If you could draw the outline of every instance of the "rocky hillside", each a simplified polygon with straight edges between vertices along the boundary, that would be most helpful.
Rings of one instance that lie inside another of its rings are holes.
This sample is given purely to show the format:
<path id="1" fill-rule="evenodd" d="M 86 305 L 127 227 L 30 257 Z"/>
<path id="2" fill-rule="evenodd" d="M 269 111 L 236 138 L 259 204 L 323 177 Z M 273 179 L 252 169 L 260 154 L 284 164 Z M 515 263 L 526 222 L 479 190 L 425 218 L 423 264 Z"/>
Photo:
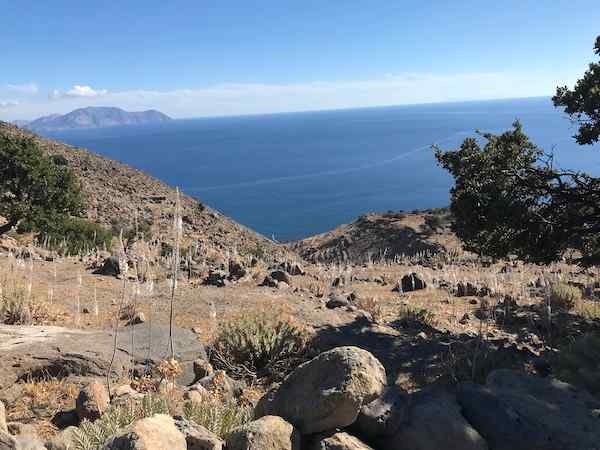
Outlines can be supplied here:
<path id="1" fill-rule="evenodd" d="M 55 114 L 39 118 L 26 124 L 25 127 L 34 131 L 55 131 L 69 129 L 94 128 L 98 128 L 122 125 L 132 125 L 165 122 L 173 119 L 158 111 L 154 110 L 135 112 L 130 112 L 114 107 L 88 107 L 77 109 L 64 115 Z"/>
<path id="2" fill-rule="evenodd" d="M 397 257 L 411 257 L 423 252 L 436 253 L 441 251 L 459 249 L 461 244 L 449 228 L 449 218 L 446 210 L 431 210 L 414 213 L 397 212 L 393 213 L 373 213 L 365 214 L 349 224 L 341 225 L 333 230 L 288 244 L 306 260 L 314 262 L 343 262 L 362 263 L 369 260 L 390 259 Z"/>
<path id="3" fill-rule="evenodd" d="M 63 155 L 72 169 L 79 178 L 86 205 L 86 214 L 90 220 L 108 227 L 116 222 L 132 224 L 136 222 L 149 224 L 159 232 L 168 233 L 172 224 L 172 217 L 176 195 L 175 189 L 140 171 L 118 162 L 100 156 L 85 149 L 77 148 L 44 138 L 10 124 L 0 122 L 0 133 L 6 135 L 21 135 L 33 136 L 49 155 Z M 286 253 L 287 250 L 255 232 L 239 224 L 188 196 L 182 195 L 181 200 L 184 235 L 185 240 L 199 242 L 208 254 L 217 256 L 235 251 L 241 254 L 250 254 L 264 257 L 268 260 L 271 255 Z"/>

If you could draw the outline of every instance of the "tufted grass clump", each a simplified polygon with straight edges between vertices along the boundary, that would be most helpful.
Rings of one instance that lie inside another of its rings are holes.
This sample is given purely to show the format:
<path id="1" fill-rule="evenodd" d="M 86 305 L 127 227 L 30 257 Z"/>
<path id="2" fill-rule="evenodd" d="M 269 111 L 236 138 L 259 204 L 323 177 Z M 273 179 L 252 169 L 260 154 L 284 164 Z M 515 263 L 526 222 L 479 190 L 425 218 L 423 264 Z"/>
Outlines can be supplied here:
<path id="1" fill-rule="evenodd" d="M 42 324 L 48 321 L 50 314 L 50 310 L 49 306 L 45 301 L 37 299 L 32 296 L 30 288 L 17 281 L 13 280 L 10 282 L 4 283 L 0 285 L 0 323 L 11 325 L 31 325 Z"/>
<path id="2" fill-rule="evenodd" d="M 430 311 L 423 308 L 417 308 L 406 306 L 400 309 L 397 323 L 403 327 L 410 328 L 432 327 L 436 324 L 435 315 Z"/>
<path id="3" fill-rule="evenodd" d="M 302 329 L 286 320 L 268 315 L 256 313 L 228 321 L 220 329 L 211 349 L 211 361 L 216 368 L 224 370 L 236 378 L 258 379 L 263 378 L 279 379 L 283 377 L 304 360 L 308 345 L 307 335 Z"/>
<path id="4" fill-rule="evenodd" d="M 100 450 L 108 438 L 119 432 L 132 423 L 137 420 L 152 416 L 156 414 L 172 414 L 172 407 L 166 398 L 159 395 L 147 394 L 140 403 L 133 403 L 126 405 L 112 406 L 97 420 L 93 422 L 84 420 L 74 432 L 74 450 Z"/>
<path id="5" fill-rule="evenodd" d="M 569 285 L 565 283 L 557 283 L 550 286 L 549 291 L 549 300 L 552 307 L 566 310 L 570 310 L 574 308 L 578 302 L 580 302 L 582 298 L 582 294 L 580 289 L 574 286 Z"/>
<path id="6" fill-rule="evenodd" d="M 184 404 L 184 417 L 193 422 L 204 427 L 211 432 L 223 439 L 235 428 L 249 422 L 253 417 L 253 410 L 248 406 L 239 405 L 233 402 L 223 402 L 217 399 L 207 398 L 202 402 L 189 401 Z"/>
<path id="7" fill-rule="evenodd" d="M 589 333 L 579 337 L 570 343 L 561 347 L 552 361 L 553 370 L 557 378 L 579 387 L 584 388 L 596 396 L 600 396 L 600 335 Z"/>

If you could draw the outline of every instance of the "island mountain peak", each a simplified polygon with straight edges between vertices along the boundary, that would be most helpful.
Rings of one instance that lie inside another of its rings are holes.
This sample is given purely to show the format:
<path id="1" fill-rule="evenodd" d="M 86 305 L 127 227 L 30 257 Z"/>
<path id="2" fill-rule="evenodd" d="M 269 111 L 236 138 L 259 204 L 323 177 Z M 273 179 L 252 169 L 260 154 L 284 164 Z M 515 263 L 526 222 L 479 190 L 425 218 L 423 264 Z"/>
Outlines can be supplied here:
<path id="1" fill-rule="evenodd" d="M 54 114 L 42 117 L 24 124 L 24 127 L 35 131 L 56 131 L 74 129 L 101 128 L 114 126 L 127 125 L 135 125 L 165 122 L 172 120 L 170 117 L 156 110 L 150 110 L 134 112 L 129 112 L 116 107 L 111 107 L 102 106 L 98 107 L 88 107 L 76 109 L 64 115 Z"/>

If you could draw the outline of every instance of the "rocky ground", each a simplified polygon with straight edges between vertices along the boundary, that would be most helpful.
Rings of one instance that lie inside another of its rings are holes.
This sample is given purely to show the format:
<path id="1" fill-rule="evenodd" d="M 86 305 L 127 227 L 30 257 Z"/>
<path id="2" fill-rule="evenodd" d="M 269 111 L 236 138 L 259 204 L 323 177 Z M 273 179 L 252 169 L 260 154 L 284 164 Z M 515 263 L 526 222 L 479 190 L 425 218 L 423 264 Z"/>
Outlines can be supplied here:
<path id="1" fill-rule="evenodd" d="M 502 449 L 597 449 L 600 441 L 600 387 L 596 338 L 600 325 L 600 277 L 597 269 L 584 269 L 564 263 L 541 267 L 510 260 L 489 264 L 461 251 L 459 241 L 449 232 L 446 211 L 369 214 L 328 233 L 283 246 L 270 241 L 184 196 L 182 254 L 174 272 L 169 231 L 173 218 L 173 190 L 139 172 L 90 153 L 41 139 L 47 151 L 64 154 L 79 176 L 89 204 L 88 218 L 109 226 L 113 217 L 152 218 L 152 236 L 87 254 L 64 256 L 35 244 L 30 236 L 13 234 L 0 238 L 0 397 L 0 450 L 9 449 L 257 449 L 373 449 L 377 450 Z M 230 331 L 241 323 L 254 351 L 270 348 L 265 371 L 224 358 L 219 345 L 226 334 L 236 348 L 249 344 Z M 269 346 L 291 328 L 295 345 L 274 350 Z M 556 285 L 568 293 L 553 300 Z M 12 126 L 2 125 L 4 132 L 22 133 Z"/>

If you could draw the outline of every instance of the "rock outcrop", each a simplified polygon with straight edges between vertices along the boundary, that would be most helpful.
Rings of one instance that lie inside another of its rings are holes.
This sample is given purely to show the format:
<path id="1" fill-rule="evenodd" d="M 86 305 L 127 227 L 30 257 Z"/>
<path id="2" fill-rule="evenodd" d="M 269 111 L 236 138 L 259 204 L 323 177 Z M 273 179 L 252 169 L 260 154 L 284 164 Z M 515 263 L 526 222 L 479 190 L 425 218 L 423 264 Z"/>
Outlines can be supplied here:
<path id="1" fill-rule="evenodd" d="M 270 416 L 265 416 L 257 420 L 253 421 L 233 430 L 227 439 L 227 450 L 300 450 L 300 435 L 291 424 L 287 422 L 280 417 Z"/>
<path id="2" fill-rule="evenodd" d="M 271 415 L 281 416 L 299 429 L 302 434 L 311 434 L 351 425 L 356 419 L 362 406 L 369 403 L 382 394 L 386 383 L 385 369 L 373 355 L 366 351 L 356 347 L 339 347 L 323 353 L 310 361 L 300 366 L 284 380 L 278 388 L 261 399 L 256 409 L 256 416 Z"/>

